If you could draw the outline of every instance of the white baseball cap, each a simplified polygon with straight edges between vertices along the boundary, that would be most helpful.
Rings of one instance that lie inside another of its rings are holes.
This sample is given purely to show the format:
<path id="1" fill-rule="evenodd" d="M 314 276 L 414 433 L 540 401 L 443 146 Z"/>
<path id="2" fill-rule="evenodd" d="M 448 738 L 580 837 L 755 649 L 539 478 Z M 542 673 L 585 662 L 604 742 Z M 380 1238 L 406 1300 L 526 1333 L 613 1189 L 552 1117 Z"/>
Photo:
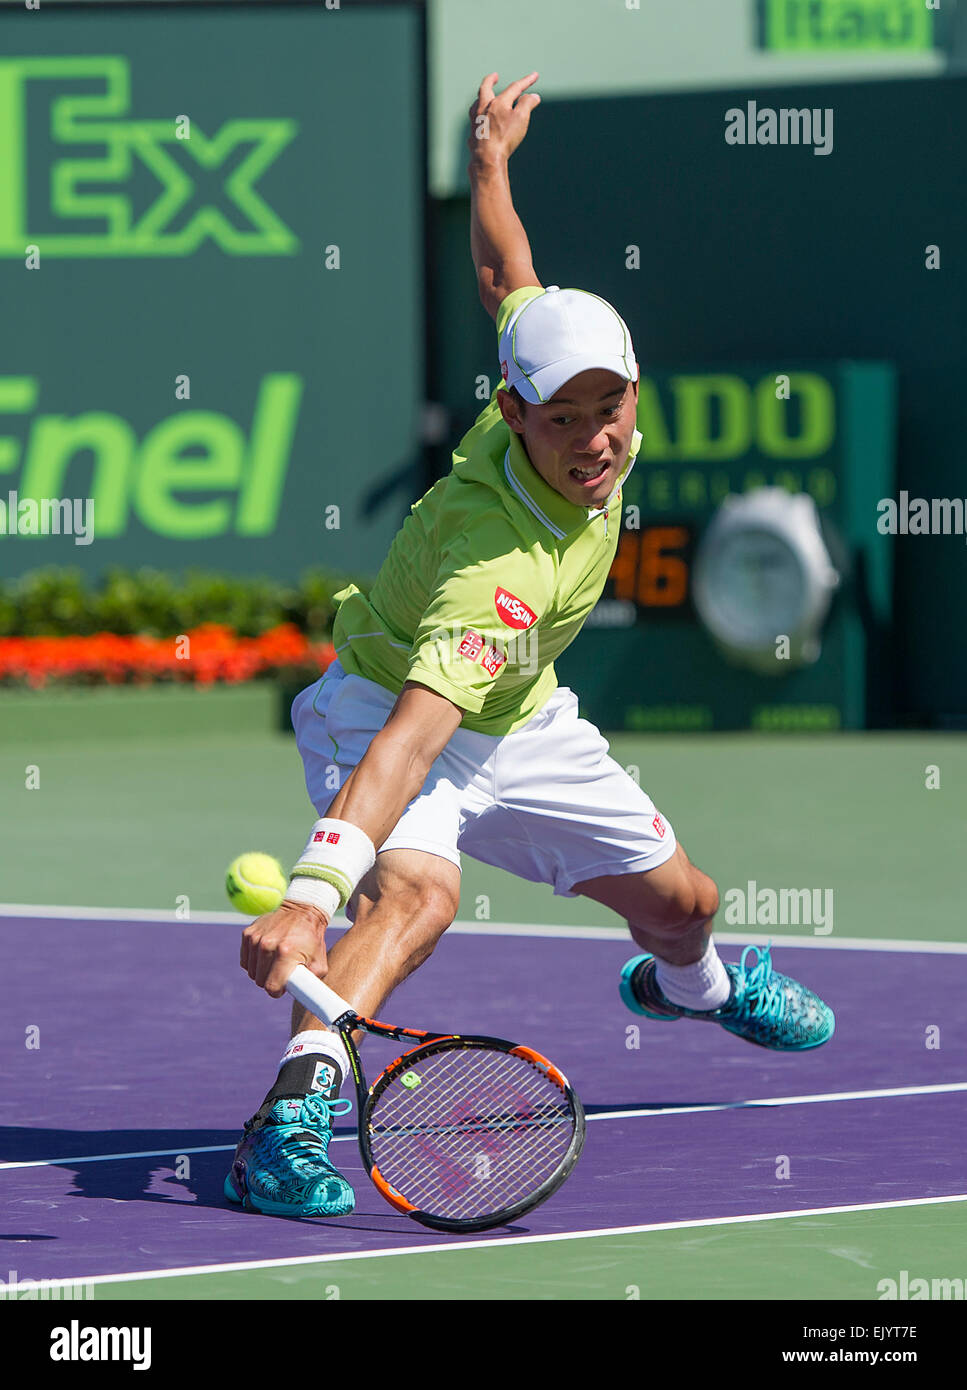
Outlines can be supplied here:
<path id="1" fill-rule="evenodd" d="M 639 375 L 629 330 L 621 317 L 607 301 L 589 292 L 551 285 L 519 307 L 511 317 L 499 339 L 500 372 L 508 388 L 515 387 L 523 399 L 534 404 L 545 404 L 566 382 L 585 370 L 606 369 L 634 383 Z"/>

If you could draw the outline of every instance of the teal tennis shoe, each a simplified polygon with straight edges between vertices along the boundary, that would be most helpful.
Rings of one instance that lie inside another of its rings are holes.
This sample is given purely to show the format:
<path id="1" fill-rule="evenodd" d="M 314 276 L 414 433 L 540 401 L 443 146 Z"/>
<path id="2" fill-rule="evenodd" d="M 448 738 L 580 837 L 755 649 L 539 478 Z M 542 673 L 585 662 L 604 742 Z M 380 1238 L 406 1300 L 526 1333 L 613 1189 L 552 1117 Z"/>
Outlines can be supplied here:
<path id="1" fill-rule="evenodd" d="M 247 1121 L 223 1190 L 226 1198 L 248 1210 L 272 1215 L 296 1217 L 344 1216 L 354 1210 L 355 1196 L 352 1186 L 329 1162 L 328 1149 L 332 1134 L 332 1117 L 352 1109 L 351 1100 L 328 1100 L 312 1092 L 303 1096 L 276 1099 L 269 1109 Z"/>
<path id="2" fill-rule="evenodd" d="M 769 947 L 761 948 L 751 945 L 744 949 L 739 965 L 725 963 L 731 986 L 730 998 L 715 1010 L 697 1011 L 675 1004 L 663 995 L 656 978 L 656 963 L 652 954 L 641 954 L 628 961 L 622 970 L 619 987 L 622 1000 L 630 1010 L 649 1018 L 669 1021 L 688 1018 L 717 1023 L 728 1031 L 758 1046 L 781 1051 L 802 1051 L 822 1045 L 832 1037 L 835 1025 L 834 1013 L 818 996 L 799 982 L 774 971 Z M 756 953 L 756 962 L 750 969 L 746 963 L 751 951 Z"/>

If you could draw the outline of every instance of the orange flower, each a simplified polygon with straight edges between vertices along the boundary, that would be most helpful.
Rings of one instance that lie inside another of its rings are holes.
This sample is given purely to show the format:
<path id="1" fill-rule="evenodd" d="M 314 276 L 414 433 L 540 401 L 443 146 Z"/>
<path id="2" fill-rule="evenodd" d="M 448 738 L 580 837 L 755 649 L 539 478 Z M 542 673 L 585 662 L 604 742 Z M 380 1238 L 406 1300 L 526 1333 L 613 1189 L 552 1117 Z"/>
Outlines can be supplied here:
<path id="1" fill-rule="evenodd" d="M 124 683 L 146 684 L 160 679 L 211 685 L 218 682 L 236 683 L 285 671 L 321 672 L 336 656 L 331 642 L 310 643 L 293 623 L 281 624 L 253 638 L 240 637 L 224 624 L 203 624 L 182 635 L 188 638 L 188 659 L 180 659 L 176 652 L 175 639 L 101 632 L 89 636 L 0 638 L 0 681 L 42 688 L 50 681 L 117 684 Z"/>

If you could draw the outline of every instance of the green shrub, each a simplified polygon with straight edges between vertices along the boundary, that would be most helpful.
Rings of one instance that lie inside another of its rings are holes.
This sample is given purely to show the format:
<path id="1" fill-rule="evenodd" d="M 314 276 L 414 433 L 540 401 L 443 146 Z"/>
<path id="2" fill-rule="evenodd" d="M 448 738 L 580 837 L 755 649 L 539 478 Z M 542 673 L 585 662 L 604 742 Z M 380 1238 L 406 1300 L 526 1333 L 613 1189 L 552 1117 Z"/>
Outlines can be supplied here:
<path id="1" fill-rule="evenodd" d="M 96 584 L 79 569 L 50 567 L 31 571 L 15 579 L 0 582 L 0 637 L 87 635 L 101 630 L 123 635 L 142 634 L 162 637 L 180 634 L 207 622 L 227 625 L 241 636 L 255 637 L 283 622 L 292 622 L 313 641 L 330 637 L 335 607 L 332 596 L 353 578 L 319 568 L 307 570 L 294 585 L 265 576 L 243 577 L 194 569 L 179 576 L 149 568 L 130 570 L 111 567 Z"/>

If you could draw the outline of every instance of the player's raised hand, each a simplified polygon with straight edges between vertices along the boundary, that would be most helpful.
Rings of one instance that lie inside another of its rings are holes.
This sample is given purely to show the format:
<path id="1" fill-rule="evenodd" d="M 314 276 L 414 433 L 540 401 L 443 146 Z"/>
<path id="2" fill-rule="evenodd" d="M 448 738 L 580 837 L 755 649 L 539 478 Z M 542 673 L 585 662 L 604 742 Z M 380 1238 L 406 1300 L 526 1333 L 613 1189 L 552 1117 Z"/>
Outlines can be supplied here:
<path id="1" fill-rule="evenodd" d="M 328 967 L 324 941 L 327 922 L 324 913 L 317 907 L 302 903 L 283 902 L 278 908 L 255 919 L 243 932 L 239 963 L 253 981 L 275 998 L 281 997 L 294 965 L 303 964 L 320 979 L 326 975 Z"/>
<path id="2" fill-rule="evenodd" d="M 508 159 L 524 139 L 532 112 L 540 102 L 540 95 L 525 92 L 539 77 L 536 71 L 510 84 L 500 93 L 495 95 L 494 86 L 498 73 L 490 73 L 481 82 L 476 100 L 470 109 L 471 130 L 468 144 L 471 154 L 491 158 Z"/>

